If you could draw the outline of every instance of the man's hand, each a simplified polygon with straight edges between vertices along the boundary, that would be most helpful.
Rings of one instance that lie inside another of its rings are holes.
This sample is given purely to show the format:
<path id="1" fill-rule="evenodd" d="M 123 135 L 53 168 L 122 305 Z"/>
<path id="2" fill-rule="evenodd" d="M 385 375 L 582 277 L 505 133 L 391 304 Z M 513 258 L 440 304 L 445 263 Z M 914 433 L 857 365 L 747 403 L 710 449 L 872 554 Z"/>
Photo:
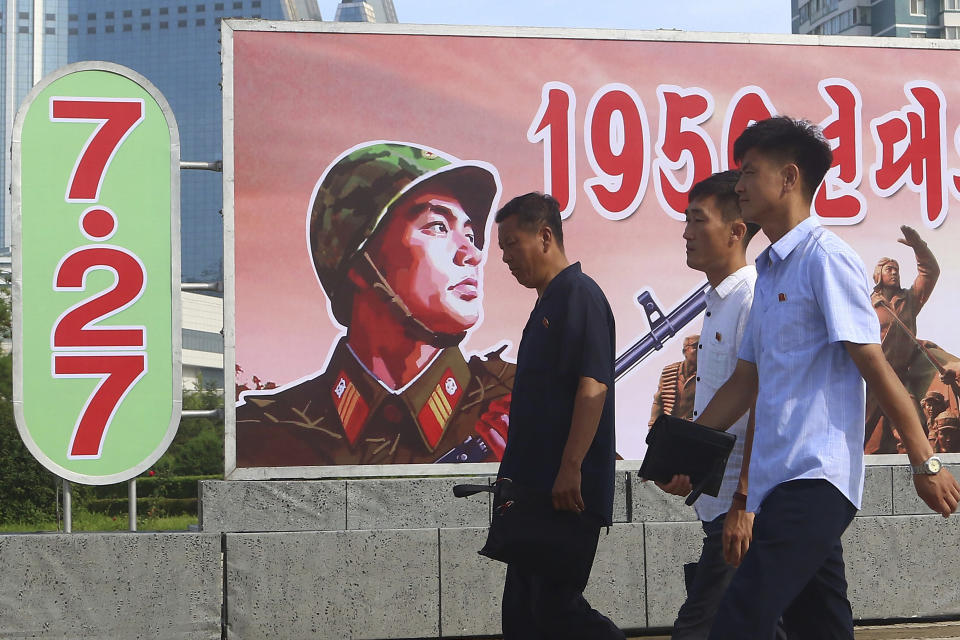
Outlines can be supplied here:
<path id="1" fill-rule="evenodd" d="M 947 469 L 941 469 L 939 473 L 931 475 L 919 474 L 914 474 L 913 479 L 917 494 L 931 509 L 945 517 L 955 512 L 960 501 L 960 486 L 957 481 Z"/>
<path id="2" fill-rule="evenodd" d="M 960 381 L 960 362 L 951 362 L 944 365 L 944 372 L 940 377 L 941 381 L 951 386 L 954 382 Z"/>
<path id="3" fill-rule="evenodd" d="M 668 493 L 679 496 L 685 497 L 691 493 L 692 489 L 692 485 L 689 476 L 685 475 L 675 475 L 670 482 L 666 483 L 655 482 L 656 486 Z"/>
<path id="4" fill-rule="evenodd" d="M 581 494 L 581 472 L 579 466 L 571 463 L 562 462 L 552 489 L 552 499 L 554 510 L 579 512 L 583 511 L 585 506 Z"/>
<path id="5" fill-rule="evenodd" d="M 735 567 L 740 565 L 751 543 L 754 518 L 754 514 L 746 511 L 744 505 L 735 502 L 727 513 L 724 522 L 722 539 L 724 558 L 727 563 Z"/>
<path id="6" fill-rule="evenodd" d="M 912 248 L 925 245 L 925 243 L 919 235 L 912 227 L 903 224 L 900 228 L 904 238 L 897 239 L 899 243 L 906 245 Z"/>

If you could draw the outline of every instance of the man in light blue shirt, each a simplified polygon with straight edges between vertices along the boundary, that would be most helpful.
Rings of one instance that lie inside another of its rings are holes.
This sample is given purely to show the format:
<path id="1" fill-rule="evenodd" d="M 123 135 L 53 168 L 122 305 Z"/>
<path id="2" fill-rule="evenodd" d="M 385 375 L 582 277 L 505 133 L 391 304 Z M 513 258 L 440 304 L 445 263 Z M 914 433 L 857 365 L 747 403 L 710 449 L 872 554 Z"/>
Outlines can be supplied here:
<path id="1" fill-rule="evenodd" d="M 847 595 L 840 538 L 859 507 L 862 494 L 865 379 L 901 433 L 912 464 L 917 493 L 932 509 L 948 517 L 960 501 L 960 486 L 933 454 L 909 397 L 879 348 L 879 323 L 870 302 L 870 289 L 863 263 L 852 249 L 809 215 L 815 191 L 832 163 L 832 151 L 818 128 L 806 122 L 779 116 L 753 124 L 735 141 L 734 156 L 743 172 L 737 186 L 743 219 L 759 224 L 772 245 L 757 258 L 758 279 L 736 369 L 697 419 L 704 424 L 726 430 L 756 401 L 756 422 L 749 473 L 748 511 L 757 511 L 752 544 L 720 604 L 710 639 L 770 639 L 780 616 L 790 639 L 853 639 L 852 614 Z"/>

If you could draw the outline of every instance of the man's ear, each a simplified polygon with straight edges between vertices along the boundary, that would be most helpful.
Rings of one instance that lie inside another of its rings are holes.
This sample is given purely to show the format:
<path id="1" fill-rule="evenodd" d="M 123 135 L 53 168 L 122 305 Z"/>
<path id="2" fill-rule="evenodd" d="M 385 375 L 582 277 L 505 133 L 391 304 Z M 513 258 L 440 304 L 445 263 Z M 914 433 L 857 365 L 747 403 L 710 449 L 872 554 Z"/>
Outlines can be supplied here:
<path id="1" fill-rule="evenodd" d="M 781 168 L 781 175 L 783 179 L 783 185 L 782 192 L 785 193 L 799 189 L 801 186 L 800 174 L 798 166 L 793 163 L 788 163 Z"/>
<path id="2" fill-rule="evenodd" d="M 550 246 L 555 243 L 555 238 L 552 229 L 547 225 L 542 225 L 538 233 L 539 239 L 541 243 L 542 250 L 545 254 Z"/>
<path id="3" fill-rule="evenodd" d="M 747 233 L 747 226 L 745 222 L 741 220 L 737 220 L 731 224 L 731 237 L 734 243 L 742 243 Z"/>

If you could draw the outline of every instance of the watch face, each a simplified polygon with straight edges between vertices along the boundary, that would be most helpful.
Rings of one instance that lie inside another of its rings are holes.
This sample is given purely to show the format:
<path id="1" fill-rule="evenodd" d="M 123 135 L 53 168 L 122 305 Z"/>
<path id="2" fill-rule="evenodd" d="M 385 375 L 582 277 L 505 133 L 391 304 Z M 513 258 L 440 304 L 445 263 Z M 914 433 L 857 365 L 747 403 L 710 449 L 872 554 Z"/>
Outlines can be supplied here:
<path id="1" fill-rule="evenodd" d="M 934 474 L 938 473 L 941 469 L 942 465 L 940 459 L 936 457 L 932 457 L 925 463 L 930 474 Z"/>

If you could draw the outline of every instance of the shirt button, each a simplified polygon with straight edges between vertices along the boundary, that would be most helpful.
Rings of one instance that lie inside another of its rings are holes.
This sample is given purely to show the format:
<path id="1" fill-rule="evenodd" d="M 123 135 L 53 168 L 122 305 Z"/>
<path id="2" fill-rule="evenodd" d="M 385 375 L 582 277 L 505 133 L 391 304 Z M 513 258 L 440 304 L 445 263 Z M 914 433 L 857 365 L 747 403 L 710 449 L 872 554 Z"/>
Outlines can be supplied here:
<path id="1" fill-rule="evenodd" d="M 699 415 L 698 414 L 698 411 L 694 411 L 693 414 L 695 416 Z"/>
<path id="2" fill-rule="evenodd" d="M 699 382 L 701 378 L 698 375 L 696 378 L 696 382 L 697 381 Z"/>
<path id="3" fill-rule="evenodd" d="M 708 317 L 710 317 L 711 316 L 711 312 L 709 311 L 707 311 L 705 315 Z"/>
<path id="4" fill-rule="evenodd" d="M 698 349 L 702 349 L 702 344 L 698 344 Z"/>

